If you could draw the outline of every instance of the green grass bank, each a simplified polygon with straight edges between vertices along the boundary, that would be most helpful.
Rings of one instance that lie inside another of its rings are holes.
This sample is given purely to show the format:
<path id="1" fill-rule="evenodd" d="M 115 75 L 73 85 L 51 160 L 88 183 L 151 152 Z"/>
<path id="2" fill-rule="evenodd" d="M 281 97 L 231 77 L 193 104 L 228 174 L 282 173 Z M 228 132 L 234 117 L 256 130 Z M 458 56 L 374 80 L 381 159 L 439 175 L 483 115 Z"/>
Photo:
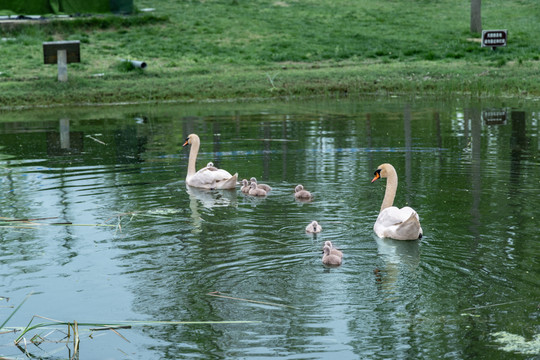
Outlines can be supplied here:
<path id="1" fill-rule="evenodd" d="M 540 97 L 540 39 L 536 36 L 540 31 L 540 19 L 536 0 L 507 1 L 493 0 L 482 4 L 483 29 L 507 29 L 509 46 L 494 50 L 480 47 L 480 35 L 469 32 L 470 1 L 392 0 L 388 1 L 354 0 L 314 0 L 262 1 L 228 0 L 169 1 L 134 0 L 137 9 L 156 8 L 150 12 L 142 12 L 129 16 L 97 16 L 14 25 L 3 24 L 1 28 L 0 107 L 4 109 L 20 106 L 168 101 L 193 101 L 214 99 L 261 98 L 284 96 L 360 96 L 364 94 L 395 94 L 445 96 L 451 95 Z M 56 65 L 43 65 L 42 42 L 57 40 L 81 40 L 81 63 L 68 65 L 68 83 L 58 83 Z M 119 59 L 143 60 L 149 65 L 145 70 L 126 68 Z"/>

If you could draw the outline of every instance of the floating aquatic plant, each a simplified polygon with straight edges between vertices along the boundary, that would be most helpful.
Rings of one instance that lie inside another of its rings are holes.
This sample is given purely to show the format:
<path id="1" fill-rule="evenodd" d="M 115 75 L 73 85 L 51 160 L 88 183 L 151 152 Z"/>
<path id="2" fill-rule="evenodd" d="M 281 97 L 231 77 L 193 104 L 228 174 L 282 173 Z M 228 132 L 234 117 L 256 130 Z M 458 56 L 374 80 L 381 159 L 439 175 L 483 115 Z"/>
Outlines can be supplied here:
<path id="1" fill-rule="evenodd" d="M 127 338 L 120 334 L 118 330 L 123 329 L 130 329 L 136 326 L 182 325 L 239 324 L 249 324 L 260 323 L 260 321 L 234 320 L 230 321 L 125 321 L 103 322 L 89 322 L 67 321 L 57 320 L 38 315 L 34 315 L 26 326 L 22 327 L 3 327 L 21 307 L 32 294 L 31 292 L 12 312 L 3 322 L 0 326 L 0 334 L 14 333 L 21 332 L 14 341 L 15 346 L 19 349 L 29 358 L 42 358 L 30 352 L 29 345 L 33 345 L 43 351 L 41 346 L 43 343 L 66 344 L 61 347 L 47 352 L 49 358 L 52 354 L 65 349 L 65 345 L 72 343 L 72 347 L 67 346 L 70 353 L 69 359 L 77 359 L 79 355 L 79 348 L 81 335 L 87 335 L 91 340 L 97 332 L 106 331 L 113 332 L 124 340 L 130 342 Z M 45 320 L 35 324 L 36 319 Z"/>
<path id="2" fill-rule="evenodd" d="M 536 355 L 540 354 L 540 334 L 535 334 L 531 340 L 526 340 L 523 336 L 511 333 L 504 331 L 492 333 L 492 336 L 496 337 L 495 341 L 503 345 L 499 349 L 504 351 L 517 353 L 527 355 Z"/>
<path id="3" fill-rule="evenodd" d="M 66 226 L 81 226 L 104 227 L 116 227 L 116 225 L 104 224 L 75 224 L 71 222 L 43 222 L 46 220 L 50 220 L 57 219 L 56 217 L 34 218 L 25 218 L 17 219 L 2 217 L 0 217 L 0 228 L 26 228 L 24 229 L 36 228 L 42 226 L 53 226 L 57 225 Z"/>
<path id="4" fill-rule="evenodd" d="M 217 297 L 234 300 L 243 301 L 247 302 L 260 304 L 274 306 L 290 308 L 294 309 L 298 309 L 299 308 L 293 306 L 282 304 L 271 302 L 267 302 L 248 299 L 233 297 L 228 295 L 222 294 L 222 293 L 218 291 L 213 291 L 215 292 L 211 292 L 207 293 L 207 295 Z"/>

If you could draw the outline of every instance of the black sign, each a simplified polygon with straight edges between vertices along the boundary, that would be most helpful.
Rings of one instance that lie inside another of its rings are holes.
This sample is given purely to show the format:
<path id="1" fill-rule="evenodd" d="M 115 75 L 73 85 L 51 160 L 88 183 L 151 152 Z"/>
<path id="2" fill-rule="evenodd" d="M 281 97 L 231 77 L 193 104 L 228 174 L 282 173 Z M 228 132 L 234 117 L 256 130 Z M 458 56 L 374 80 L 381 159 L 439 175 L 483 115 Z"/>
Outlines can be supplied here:
<path id="1" fill-rule="evenodd" d="M 47 64 L 57 64 L 57 50 L 66 50 L 67 58 L 67 63 L 80 62 L 80 43 L 79 39 L 74 41 L 65 41 L 45 42 L 43 43 L 44 63 Z"/>
<path id="2" fill-rule="evenodd" d="M 483 119 L 486 125 L 502 125 L 506 124 L 507 116 L 507 111 L 503 109 L 499 110 L 491 110 L 483 111 L 482 116 Z"/>
<path id="3" fill-rule="evenodd" d="M 507 45 L 507 30 L 482 30 L 482 47 L 498 47 Z"/>

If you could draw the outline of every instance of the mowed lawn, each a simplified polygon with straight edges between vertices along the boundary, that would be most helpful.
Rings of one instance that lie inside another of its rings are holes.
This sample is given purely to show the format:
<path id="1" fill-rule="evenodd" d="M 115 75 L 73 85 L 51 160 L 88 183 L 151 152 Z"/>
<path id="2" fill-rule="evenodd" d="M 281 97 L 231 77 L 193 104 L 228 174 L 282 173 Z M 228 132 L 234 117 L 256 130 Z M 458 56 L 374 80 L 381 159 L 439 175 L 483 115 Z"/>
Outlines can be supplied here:
<path id="1" fill-rule="evenodd" d="M 3 60 L 0 64 L 0 106 L 64 103 L 177 100 L 219 98 L 327 95 L 363 93 L 377 94 L 398 93 L 496 95 L 540 96 L 540 89 L 535 78 L 539 74 L 540 24 L 535 0 L 484 2 L 482 8 L 483 29 L 508 29 L 508 46 L 494 50 L 480 47 L 479 34 L 470 33 L 470 2 L 443 1 L 371 1 L 367 0 L 245 1 L 238 0 L 168 1 L 134 0 L 139 13 L 129 16 L 94 16 L 36 24 L 3 27 L 0 44 Z M 43 64 L 42 42 L 57 40 L 81 40 L 81 63 L 68 65 L 69 81 L 60 85 L 56 80 L 56 66 Z M 144 60 L 149 66 L 143 71 L 126 67 L 120 59 Z"/>

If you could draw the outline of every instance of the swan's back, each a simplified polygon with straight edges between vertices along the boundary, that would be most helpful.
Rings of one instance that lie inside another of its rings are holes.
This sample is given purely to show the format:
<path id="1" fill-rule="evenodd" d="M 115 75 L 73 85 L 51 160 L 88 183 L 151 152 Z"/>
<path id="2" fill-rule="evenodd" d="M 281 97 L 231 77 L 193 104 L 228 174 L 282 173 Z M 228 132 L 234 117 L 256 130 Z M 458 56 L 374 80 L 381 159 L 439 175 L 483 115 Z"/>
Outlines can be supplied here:
<path id="1" fill-rule="evenodd" d="M 237 174 L 232 175 L 227 171 L 223 169 L 218 169 L 212 170 L 207 167 L 205 167 L 196 172 L 193 176 L 187 178 L 186 182 L 188 185 L 200 188 L 213 189 L 231 189 L 236 187 L 237 178 Z"/>
<path id="2" fill-rule="evenodd" d="M 382 238 L 383 237 L 391 238 L 399 240 L 413 240 L 421 238 L 422 234 L 422 229 L 420 225 L 418 213 L 409 207 L 404 207 L 400 209 L 396 207 L 392 206 L 381 211 L 374 225 L 374 230 L 377 235 Z"/>

